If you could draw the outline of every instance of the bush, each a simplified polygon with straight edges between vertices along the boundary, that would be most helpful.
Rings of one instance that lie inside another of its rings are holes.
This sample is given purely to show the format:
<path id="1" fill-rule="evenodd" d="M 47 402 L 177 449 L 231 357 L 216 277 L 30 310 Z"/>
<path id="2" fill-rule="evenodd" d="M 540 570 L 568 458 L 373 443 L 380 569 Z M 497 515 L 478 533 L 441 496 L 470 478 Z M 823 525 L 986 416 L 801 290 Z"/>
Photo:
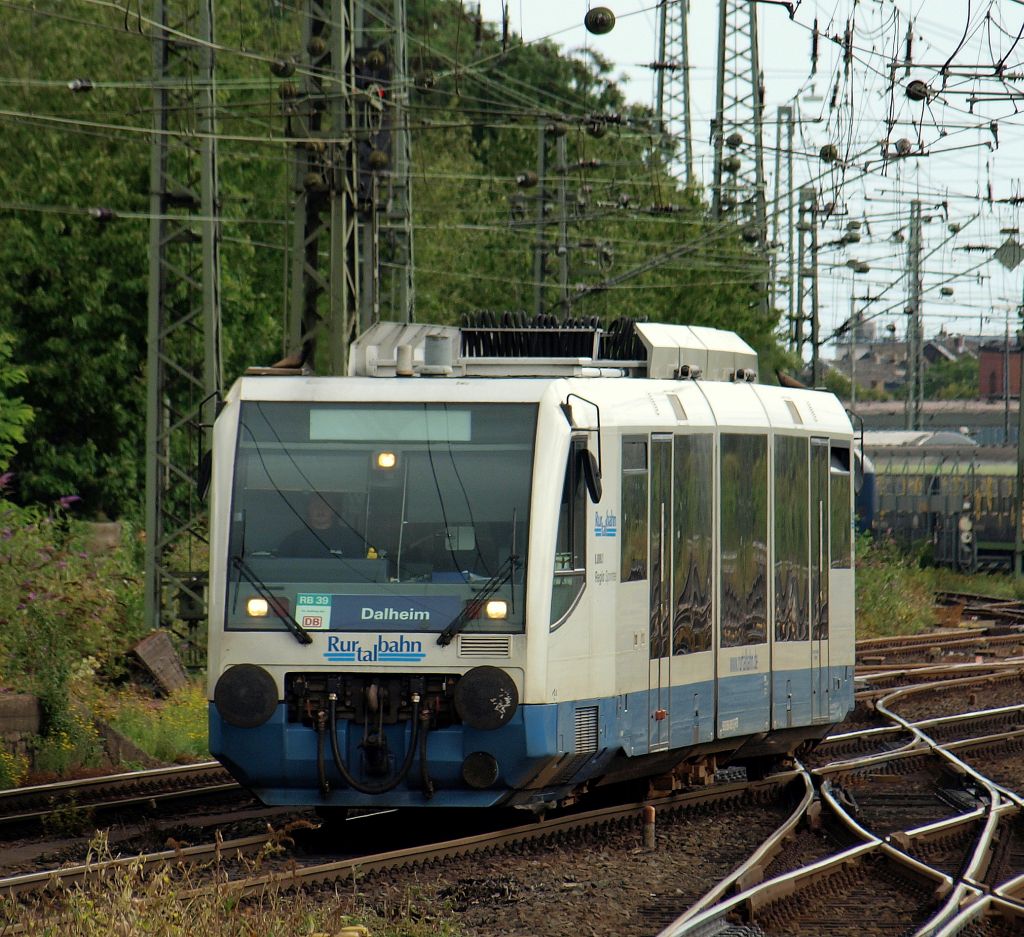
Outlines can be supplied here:
<path id="1" fill-rule="evenodd" d="M 123 689 L 112 702 L 106 716 L 111 725 L 154 758 L 166 762 L 186 761 L 208 757 L 207 714 L 207 702 L 204 689 L 198 682 L 174 692 L 165 702 L 143 697 L 133 690 Z"/>
<path id="2" fill-rule="evenodd" d="M 0 482 L 0 686 L 38 696 L 41 702 L 44 740 L 55 739 L 70 757 L 80 742 L 87 719 L 74 715 L 69 687 L 73 679 L 90 657 L 90 672 L 114 678 L 123 674 L 125 655 L 145 630 L 140 610 L 142 589 L 136 562 L 124 549 L 105 556 L 91 556 L 85 549 L 85 533 L 67 514 L 74 498 L 63 498 L 50 508 L 20 507 L 5 499 Z M 61 732 L 74 741 L 69 748 L 62 740 Z"/>
<path id="3" fill-rule="evenodd" d="M 856 554 L 856 583 L 857 631 L 858 637 L 883 636 L 914 633 L 934 627 L 934 571 L 921 568 L 917 558 L 908 557 L 891 540 L 873 540 L 866 534 L 858 538 Z"/>

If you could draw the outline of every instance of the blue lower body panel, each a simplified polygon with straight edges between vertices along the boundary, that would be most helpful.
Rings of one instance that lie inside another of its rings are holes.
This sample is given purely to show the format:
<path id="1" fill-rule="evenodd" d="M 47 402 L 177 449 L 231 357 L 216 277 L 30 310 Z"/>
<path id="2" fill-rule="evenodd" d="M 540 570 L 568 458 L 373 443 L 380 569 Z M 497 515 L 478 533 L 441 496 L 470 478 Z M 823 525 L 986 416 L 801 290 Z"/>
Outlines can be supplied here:
<path id="1" fill-rule="evenodd" d="M 435 789 L 432 799 L 424 795 L 418 751 L 406 778 L 391 791 L 381 794 L 365 794 L 345 786 L 334 764 L 329 738 L 325 741 L 324 762 L 330 793 L 325 797 L 320 793 L 316 731 L 308 726 L 287 721 L 285 704 L 280 704 L 268 722 L 256 728 L 236 728 L 224 722 L 212 703 L 209 708 L 210 750 L 242 784 L 254 792 L 267 805 L 347 806 L 492 806 L 508 800 L 510 793 L 525 788 L 550 764 L 558 760 L 557 739 L 558 715 L 556 706 L 521 706 L 508 725 L 493 731 L 475 730 L 458 724 L 427 734 L 427 766 Z M 347 721 L 338 721 L 339 749 L 348 769 L 356 779 L 371 785 L 380 783 L 382 778 L 365 776 L 362 763 L 362 727 Z M 480 751 L 490 753 L 498 762 L 498 777 L 493 786 L 485 790 L 473 789 L 462 780 L 461 769 L 467 755 Z M 389 776 L 402 764 L 412 737 L 411 722 L 384 727 L 389 749 Z"/>
<path id="2" fill-rule="evenodd" d="M 641 776 L 646 760 L 660 773 L 686 757 L 687 750 L 725 737 L 737 747 L 747 738 L 765 733 L 770 718 L 774 730 L 822 729 L 823 724 L 841 721 L 853 706 L 853 667 L 832 667 L 822 675 L 828 687 L 826 707 L 817 720 L 812 717 L 811 670 L 729 677 L 719 682 L 717 702 L 713 680 L 599 699 L 519 707 L 508 724 L 496 730 L 476 730 L 457 723 L 427 734 L 427 769 L 435 790 L 432 797 L 425 796 L 418 750 L 407 774 L 392 791 L 367 795 L 344 785 L 334 765 L 329 739 L 324 744 L 324 769 L 330 791 L 322 796 L 317 759 L 317 732 L 307 725 L 289 721 L 283 702 L 266 723 L 256 728 L 237 728 L 225 723 L 212 703 L 209 708 L 210 750 L 240 782 L 267 804 L 336 807 L 485 807 L 501 805 L 533 805 L 565 799 L 581 782 L 601 777 Z M 362 783 L 379 784 L 382 778 L 366 776 L 363 763 L 363 726 L 343 720 L 338 723 L 338 745 L 349 772 Z M 463 780 L 462 767 L 467 755 L 485 751 L 497 761 L 497 780 L 485 789 L 473 788 Z M 388 776 L 395 775 L 412 741 L 411 722 L 384 726 L 389 751 Z"/>

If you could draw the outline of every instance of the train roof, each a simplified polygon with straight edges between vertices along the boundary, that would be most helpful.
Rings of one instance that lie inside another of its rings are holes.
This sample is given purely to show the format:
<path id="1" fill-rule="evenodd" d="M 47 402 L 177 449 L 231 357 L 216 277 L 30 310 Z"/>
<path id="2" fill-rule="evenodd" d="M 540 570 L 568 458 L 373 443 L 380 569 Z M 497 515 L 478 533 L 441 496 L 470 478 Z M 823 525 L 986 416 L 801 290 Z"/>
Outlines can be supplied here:
<path id="1" fill-rule="evenodd" d="M 543 316 L 533 320 L 507 315 L 500 318 L 483 314 L 459 326 L 378 322 L 353 341 L 349 357 L 349 375 L 383 377 L 404 373 L 488 377 L 525 377 L 623 376 L 656 379 L 695 375 L 711 380 L 755 379 L 758 364 L 756 352 L 734 332 L 698 326 L 617 320 L 606 328 L 596 320 L 557 321 Z"/>
<path id="2" fill-rule="evenodd" d="M 832 434 L 851 435 L 850 422 L 839 400 L 829 393 L 741 382 L 732 383 L 698 380 L 635 380 L 605 377 L 520 379 L 459 377 L 394 379 L 386 380 L 365 377 L 245 376 L 235 383 L 227 400 L 321 403 L 347 402 L 522 403 L 570 403 L 581 425 L 591 423 L 594 405 L 600 410 L 601 426 L 641 429 L 664 426 L 712 426 L 748 429 L 759 427 Z"/>
<path id="3" fill-rule="evenodd" d="M 756 384 L 757 353 L 734 333 L 710 328 L 621 320 L 604 329 L 596 320 L 557 322 L 542 317 L 532 322 L 506 317 L 496 321 L 486 317 L 460 327 L 379 322 L 352 343 L 348 377 L 314 377 L 277 369 L 253 369 L 234 386 L 229 398 L 321 403 L 347 401 L 498 402 L 572 402 L 573 408 L 599 407 L 602 426 L 649 428 L 668 424 L 750 429 L 760 427 L 850 435 L 850 422 L 839 400 L 829 393 Z"/>
<path id="4" fill-rule="evenodd" d="M 895 448 L 920 449 L 977 449 L 978 443 L 965 434 L 952 431 L 890 430 L 865 430 L 863 436 L 865 448 L 884 450 Z"/>

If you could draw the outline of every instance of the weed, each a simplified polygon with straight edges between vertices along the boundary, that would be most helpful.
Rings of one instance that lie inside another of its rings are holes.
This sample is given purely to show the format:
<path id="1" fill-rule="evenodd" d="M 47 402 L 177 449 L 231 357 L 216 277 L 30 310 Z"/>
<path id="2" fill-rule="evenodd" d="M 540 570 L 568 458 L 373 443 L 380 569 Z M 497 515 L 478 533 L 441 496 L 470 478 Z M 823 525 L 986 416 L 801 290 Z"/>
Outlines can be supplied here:
<path id="1" fill-rule="evenodd" d="M 934 571 L 921 568 L 916 560 L 907 556 L 892 541 L 874 540 L 862 535 L 858 540 L 856 553 L 857 631 L 859 637 L 883 636 L 914 633 L 933 627 L 935 623 L 933 608 Z"/>
<path id="2" fill-rule="evenodd" d="M 0 790 L 17 787 L 24 781 L 28 774 L 29 768 L 28 759 L 24 756 L 0 748 Z"/>
<path id="3" fill-rule="evenodd" d="M 150 755 L 164 762 L 187 761 L 208 756 L 207 726 L 207 701 L 203 687 L 197 681 L 174 692 L 168 699 L 159 701 L 144 697 L 132 690 L 122 690 L 104 703 L 98 703 L 111 725 Z"/>

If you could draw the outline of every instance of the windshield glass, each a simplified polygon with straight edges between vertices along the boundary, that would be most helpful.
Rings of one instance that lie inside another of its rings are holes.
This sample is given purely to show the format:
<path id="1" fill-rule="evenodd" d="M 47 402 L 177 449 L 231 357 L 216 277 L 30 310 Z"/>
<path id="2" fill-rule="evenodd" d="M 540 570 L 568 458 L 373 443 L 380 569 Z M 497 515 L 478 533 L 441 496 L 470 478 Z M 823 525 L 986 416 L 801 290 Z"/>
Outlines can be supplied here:
<path id="1" fill-rule="evenodd" d="M 464 631 L 522 631 L 528 516 L 536 411 L 533 404 L 327 404 L 244 402 L 241 408 L 232 500 L 229 556 L 243 559 L 250 576 L 229 561 L 226 625 L 229 629 L 284 629 L 272 605 L 277 602 L 307 630 L 440 631 L 470 607 Z M 499 579 L 501 585 L 481 608 L 473 607 L 473 596 Z M 264 585 L 275 602 L 252 603 Z"/>

